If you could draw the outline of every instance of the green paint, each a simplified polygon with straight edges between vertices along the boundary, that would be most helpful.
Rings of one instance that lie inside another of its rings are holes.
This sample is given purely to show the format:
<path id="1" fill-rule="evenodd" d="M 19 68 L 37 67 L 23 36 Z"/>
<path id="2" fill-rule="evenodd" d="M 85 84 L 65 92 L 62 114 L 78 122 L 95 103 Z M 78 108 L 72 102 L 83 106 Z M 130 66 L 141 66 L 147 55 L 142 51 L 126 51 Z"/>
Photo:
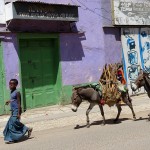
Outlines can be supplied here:
<path id="1" fill-rule="evenodd" d="M 72 85 L 65 85 L 67 86 L 62 86 L 61 94 L 60 99 L 60 104 L 63 105 L 70 104 L 71 103 L 71 99 L 73 86 Z M 76 85 L 74 85 L 74 87 L 83 86 L 88 85 L 92 85 L 96 86 L 98 84 L 94 82 L 90 82 L 92 83 L 86 83 L 78 85 L 80 84 Z"/>
<path id="2" fill-rule="evenodd" d="M 19 55 L 20 59 L 21 73 L 22 89 L 23 99 L 24 109 L 28 109 L 33 108 L 56 104 L 59 102 L 61 92 L 61 75 L 59 59 L 59 47 L 58 42 L 59 40 L 57 35 L 37 34 L 19 34 L 18 38 L 19 44 Z"/>
<path id="3" fill-rule="evenodd" d="M 7 93 L 5 89 L 6 89 L 6 83 L 4 71 L 4 67 L 3 56 L 3 50 L 2 43 L 0 40 L 0 115 L 8 113 L 8 109 L 6 106 L 7 111 L 5 111 L 4 102 L 5 104 L 5 93 Z"/>
<path id="4" fill-rule="evenodd" d="M 3 73 L 2 69 L 3 71 L 2 67 L 3 61 L 2 53 L 3 55 L 2 51 L 1 40 L 0 43 L 0 114 L 2 114 L 4 110 L 4 105 L 3 92 L 3 74 L 2 71 Z"/>
<path id="5" fill-rule="evenodd" d="M 60 104 L 63 105 L 70 104 L 71 102 L 72 88 L 72 86 L 63 86 L 61 92 L 60 100 Z"/>

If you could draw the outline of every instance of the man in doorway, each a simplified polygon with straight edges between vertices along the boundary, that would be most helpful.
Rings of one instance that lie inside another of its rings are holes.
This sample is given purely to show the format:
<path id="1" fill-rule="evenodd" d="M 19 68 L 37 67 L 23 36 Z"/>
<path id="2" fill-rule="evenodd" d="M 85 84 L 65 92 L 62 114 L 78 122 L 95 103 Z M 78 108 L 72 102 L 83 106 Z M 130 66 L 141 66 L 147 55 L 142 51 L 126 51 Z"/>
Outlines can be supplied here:
<path id="1" fill-rule="evenodd" d="M 120 83 L 124 85 L 124 90 L 122 92 L 127 94 L 128 98 L 129 101 L 132 102 L 132 100 L 129 95 L 128 90 L 126 86 L 126 81 L 124 75 L 123 69 L 123 65 L 121 64 L 119 64 L 118 67 L 117 74 L 117 78 L 120 82 Z"/>
<path id="2" fill-rule="evenodd" d="M 123 69 L 123 65 L 121 64 L 119 64 L 117 72 L 117 78 L 122 84 L 126 85 L 126 81 L 124 75 Z"/>

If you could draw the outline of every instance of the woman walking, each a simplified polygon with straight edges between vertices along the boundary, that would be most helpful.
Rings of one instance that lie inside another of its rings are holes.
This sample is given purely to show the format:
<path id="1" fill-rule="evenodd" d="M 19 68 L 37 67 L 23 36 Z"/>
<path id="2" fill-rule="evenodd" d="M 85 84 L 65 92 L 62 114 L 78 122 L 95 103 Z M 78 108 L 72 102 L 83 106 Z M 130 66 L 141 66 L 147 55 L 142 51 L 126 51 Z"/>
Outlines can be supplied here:
<path id="1" fill-rule="evenodd" d="M 9 87 L 11 91 L 10 96 L 10 100 L 8 101 L 6 101 L 6 105 L 10 104 L 11 110 L 11 115 L 3 132 L 4 136 L 4 138 L 5 142 L 10 143 L 16 142 L 20 140 L 26 133 L 28 133 L 28 137 L 30 137 L 31 136 L 32 128 L 29 128 L 25 126 L 25 125 L 20 122 L 21 112 L 21 95 L 19 91 L 17 91 L 17 89 L 18 81 L 15 79 L 11 79 L 9 83 Z"/>

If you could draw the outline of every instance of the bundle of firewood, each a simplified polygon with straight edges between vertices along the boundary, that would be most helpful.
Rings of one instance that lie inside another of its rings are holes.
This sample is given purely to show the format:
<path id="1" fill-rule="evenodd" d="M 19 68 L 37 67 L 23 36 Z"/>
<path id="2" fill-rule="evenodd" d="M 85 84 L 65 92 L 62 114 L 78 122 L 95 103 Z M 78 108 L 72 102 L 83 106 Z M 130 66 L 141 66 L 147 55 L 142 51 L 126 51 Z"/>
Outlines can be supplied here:
<path id="1" fill-rule="evenodd" d="M 103 99 L 104 99 L 106 104 L 111 107 L 112 106 L 115 104 L 116 104 L 117 100 L 121 97 L 121 92 L 119 92 L 118 87 L 117 72 L 118 68 L 118 64 L 111 64 L 107 65 L 107 63 L 103 69 L 102 76 L 101 74 L 100 80 L 99 80 L 102 87 L 102 91 Z"/>

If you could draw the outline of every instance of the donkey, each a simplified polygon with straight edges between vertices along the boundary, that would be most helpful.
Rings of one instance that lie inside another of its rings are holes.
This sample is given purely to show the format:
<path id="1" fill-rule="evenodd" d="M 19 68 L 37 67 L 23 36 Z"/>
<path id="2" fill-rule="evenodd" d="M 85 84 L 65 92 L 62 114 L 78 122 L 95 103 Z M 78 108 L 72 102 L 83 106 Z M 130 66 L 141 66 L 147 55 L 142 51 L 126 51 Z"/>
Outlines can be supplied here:
<path id="1" fill-rule="evenodd" d="M 150 97 L 150 77 L 149 76 L 150 74 L 141 70 L 138 77 L 135 82 L 136 83 L 132 83 L 131 88 L 134 92 L 135 91 L 140 88 L 143 87 L 144 87 L 144 88 L 147 92 L 149 99 Z"/>
<path id="2" fill-rule="evenodd" d="M 133 83 L 131 84 L 131 88 L 134 92 L 135 91 L 140 88 L 143 87 L 144 87 L 144 88 L 147 92 L 148 97 L 150 98 L 150 76 L 149 78 L 150 73 L 145 72 L 141 70 L 137 79 L 136 79 L 135 83 Z M 148 114 L 149 118 L 149 122 L 150 120 L 150 114 Z"/>
<path id="3" fill-rule="evenodd" d="M 101 94 L 93 88 L 87 87 L 88 88 L 84 87 L 79 87 L 81 88 L 74 88 L 73 91 L 71 99 L 72 99 L 72 111 L 75 112 L 76 112 L 78 108 L 83 101 L 84 100 L 89 102 L 90 104 L 86 112 L 87 122 L 86 126 L 89 128 L 90 126 L 89 113 L 95 105 L 98 105 L 100 109 L 102 117 L 103 118 L 102 125 L 105 125 L 105 118 L 103 108 L 103 106 L 104 102 L 103 104 L 102 94 Z M 123 99 L 123 102 L 129 106 L 132 112 L 134 120 L 136 120 L 136 118 L 133 108 L 131 100 L 128 96 L 129 96 L 127 92 L 126 94 L 125 92 L 121 94 L 121 98 Z M 116 119 L 115 118 L 114 122 L 118 121 L 122 108 L 121 109 L 121 104 L 119 103 L 121 99 L 118 99 L 117 103 L 116 101 L 117 110 L 118 108 L 118 113 Z"/>

